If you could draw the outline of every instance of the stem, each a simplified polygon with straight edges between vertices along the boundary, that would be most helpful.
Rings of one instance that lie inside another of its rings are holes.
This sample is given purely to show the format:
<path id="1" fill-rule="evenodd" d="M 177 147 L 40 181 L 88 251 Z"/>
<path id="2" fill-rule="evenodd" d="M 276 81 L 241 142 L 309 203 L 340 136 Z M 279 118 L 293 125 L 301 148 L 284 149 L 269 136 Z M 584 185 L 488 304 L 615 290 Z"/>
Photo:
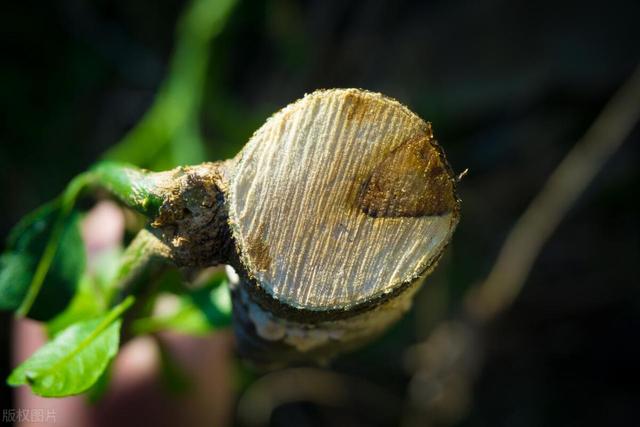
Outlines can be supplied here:
<path id="1" fill-rule="evenodd" d="M 130 293 L 137 293 L 137 289 L 134 288 L 135 284 L 141 282 L 147 278 L 152 274 L 168 264 L 169 256 L 168 248 L 155 237 L 150 231 L 143 229 L 136 236 L 126 249 L 122 256 L 118 270 L 112 282 L 107 289 L 106 300 L 108 305 L 111 305 L 117 293 L 126 289 Z"/>
<path id="2" fill-rule="evenodd" d="M 626 139 L 636 125 L 640 116 L 640 65 L 610 100 L 584 136 L 576 144 L 558 166 L 510 231 L 487 278 L 469 297 L 468 308 L 474 316 L 482 320 L 489 320 L 510 305 L 520 292 L 541 250 L 576 201 Z"/>
<path id="3" fill-rule="evenodd" d="M 151 218 L 156 216 L 163 200 L 158 189 L 157 175 L 151 172 L 130 165 L 107 161 L 99 163 L 90 170 L 93 177 L 93 183 L 106 189 L 129 207 Z"/>

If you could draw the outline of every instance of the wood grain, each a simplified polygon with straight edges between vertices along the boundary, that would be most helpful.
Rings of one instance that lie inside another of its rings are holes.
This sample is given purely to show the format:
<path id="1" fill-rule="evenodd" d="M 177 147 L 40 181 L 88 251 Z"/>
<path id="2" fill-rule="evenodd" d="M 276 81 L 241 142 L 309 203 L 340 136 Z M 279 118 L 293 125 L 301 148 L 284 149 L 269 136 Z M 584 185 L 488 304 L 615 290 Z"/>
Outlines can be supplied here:
<path id="1" fill-rule="evenodd" d="M 319 310 L 346 309 L 392 292 L 404 283 L 412 282 L 436 259 L 448 242 L 458 220 L 458 200 L 455 194 L 455 181 L 442 152 L 434 140 L 430 126 L 399 103 L 381 95 L 354 89 L 315 92 L 281 110 L 268 120 L 253 136 L 241 153 L 229 186 L 229 221 L 240 259 L 247 272 L 264 291 L 279 302 L 298 309 Z"/>
<path id="2" fill-rule="evenodd" d="M 447 170 L 445 163 L 442 158 L 443 154 L 433 142 L 432 137 L 428 135 L 409 140 L 395 149 L 376 167 L 364 186 L 360 201 L 360 206 L 366 214 L 375 217 L 412 217 L 441 215 L 454 211 L 457 202 L 453 188 L 454 184 Z"/>

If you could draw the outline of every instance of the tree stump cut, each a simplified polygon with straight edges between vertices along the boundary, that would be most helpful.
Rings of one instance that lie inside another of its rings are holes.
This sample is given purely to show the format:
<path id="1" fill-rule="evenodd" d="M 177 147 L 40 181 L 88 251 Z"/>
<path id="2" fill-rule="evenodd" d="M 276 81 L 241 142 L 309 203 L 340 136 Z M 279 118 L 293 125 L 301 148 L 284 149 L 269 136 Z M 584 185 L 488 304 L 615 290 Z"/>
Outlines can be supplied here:
<path id="1" fill-rule="evenodd" d="M 419 282 L 435 265 L 449 241 L 459 219 L 460 204 L 455 189 L 456 179 L 433 135 L 431 126 L 399 103 L 379 94 L 353 89 L 317 91 L 279 111 L 262 126 L 226 170 L 225 194 L 230 230 L 235 249 L 231 263 L 239 273 L 239 282 L 234 289 L 234 311 L 241 350 L 255 359 L 294 360 L 325 357 L 375 336 L 396 320 L 408 307 Z"/>

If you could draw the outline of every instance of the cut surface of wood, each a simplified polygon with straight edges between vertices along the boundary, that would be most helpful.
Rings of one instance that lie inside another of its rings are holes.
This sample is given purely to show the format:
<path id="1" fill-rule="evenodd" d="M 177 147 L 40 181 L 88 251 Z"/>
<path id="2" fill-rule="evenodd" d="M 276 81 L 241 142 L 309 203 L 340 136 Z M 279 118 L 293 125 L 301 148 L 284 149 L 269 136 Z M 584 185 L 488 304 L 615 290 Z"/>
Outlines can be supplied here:
<path id="1" fill-rule="evenodd" d="M 319 311 L 342 310 L 383 297 L 412 282 L 433 265 L 450 239 L 459 217 L 459 202 L 455 192 L 455 178 L 432 134 L 431 126 L 399 103 L 382 95 L 355 89 L 338 89 L 315 92 L 279 111 L 256 132 L 241 153 L 230 180 L 229 191 L 229 221 L 240 259 L 248 274 L 265 293 L 282 304 L 298 309 Z"/>

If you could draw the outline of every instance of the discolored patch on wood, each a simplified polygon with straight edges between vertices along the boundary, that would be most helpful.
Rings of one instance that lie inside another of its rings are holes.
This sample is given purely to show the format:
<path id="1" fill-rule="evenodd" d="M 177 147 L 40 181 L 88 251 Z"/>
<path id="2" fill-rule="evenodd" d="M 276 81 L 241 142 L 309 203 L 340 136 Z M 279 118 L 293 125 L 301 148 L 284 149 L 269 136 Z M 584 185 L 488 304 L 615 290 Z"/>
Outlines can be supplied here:
<path id="1" fill-rule="evenodd" d="M 251 255 L 254 266 L 258 271 L 265 271 L 270 268 L 272 261 L 268 245 L 266 243 L 264 237 L 264 223 L 259 226 L 258 232 L 253 237 L 249 243 L 248 250 Z"/>
<path id="2" fill-rule="evenodd" d="M 410 139 L 395 149 L 381 162 L 376 166 L 364 185 L 358 201 L 362 211 L 372 217 L 405 217 L 438 216 L 451 212 L 456 207 L 453 179 L 442 157 L 441 152 L 431 138 L 430 134 Z"/>

